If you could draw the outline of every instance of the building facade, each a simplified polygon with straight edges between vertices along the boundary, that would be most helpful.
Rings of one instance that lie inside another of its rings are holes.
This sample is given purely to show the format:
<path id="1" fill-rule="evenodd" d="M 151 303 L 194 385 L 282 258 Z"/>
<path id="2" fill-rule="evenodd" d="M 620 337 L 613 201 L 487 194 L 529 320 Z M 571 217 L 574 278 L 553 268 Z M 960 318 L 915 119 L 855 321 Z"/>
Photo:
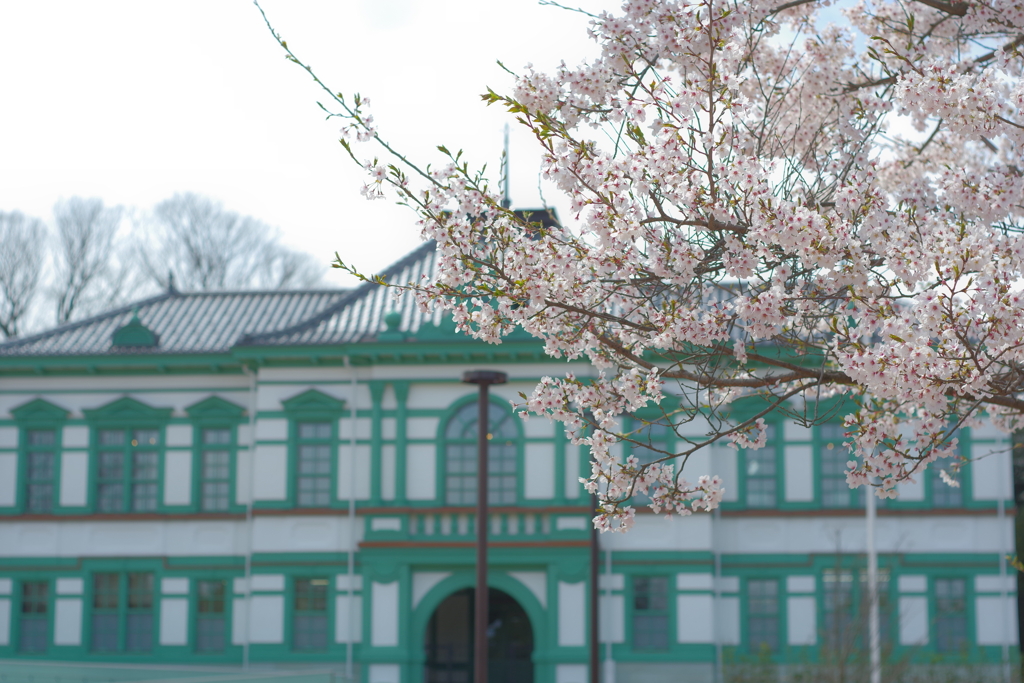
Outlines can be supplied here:
<path id="1" fill-rule="evenodd" d="M 172 291 L 93 318 L 0 346 L 0 660 L 144 663 L 262 667 L 337 664 L 365 683 L 470 681 L 477 393 L 459 380 L 467 369 L 502 369 L 511 381 L 491 389 L 489 496 L 492 680 L 584 683 L 587 679 L 591 505 L 578 479 L 589 471 L 587 454 L 545 419 L 520 420 L 509 405 L 544 375 L 591 372 L 587 365 L 554 361 L 532 339 L 513 337 L 497 347 L 475 342 L 385 291 L 368 286 L 349 291 L 185 294 Z M 688 465 L 726 478 L 726 501 L 720 512 L 676 519 L 640 513 L 633 531 L 600 536 L 600 652 L 605 682 L 712 681 L 737 667 L 779 664 L 792 667 L 854 662 L 865 645 L 865 529 L 862 494 L 846 488 L 840 427 L 831 423 L 808 429 L 776 421 L 764 449 L 711 451 Z M 961 450 L 973 460 L 954 489 L 929 474 L 880 508 L 877 525 L 882 631 L 887 663 L 997 664 L 1017 650 L 1016 577 L 1001 558 L 1014 552 L 1009 442 L 993 429 L 961 433 Z M 429 243 L 387 271 L 389 281 L 414 281 L 434 267 Z M 671 449 L 671 433 L 654 431 L 650 440 Z M 693 437 L 707 429 L 693 422 Z"/>

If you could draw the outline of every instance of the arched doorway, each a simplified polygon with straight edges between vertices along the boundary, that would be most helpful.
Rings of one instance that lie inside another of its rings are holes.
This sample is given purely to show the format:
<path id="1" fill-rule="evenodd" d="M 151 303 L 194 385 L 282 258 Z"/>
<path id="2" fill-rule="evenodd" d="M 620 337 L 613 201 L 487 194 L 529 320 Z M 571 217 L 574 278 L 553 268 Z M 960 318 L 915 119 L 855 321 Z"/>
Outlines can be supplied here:
<path id="1" fill-rule="evenodd" d="M 425 683 L 473 683 L 473 610 L 475 589 L 469 588 L 453 593 L 438 606 L 428 622 L 425 637 Z M 526 612 L 516 600 L 502 590 L 488 589 L 488 671 L 489 683 L 533 683 L 533 630 Z"/>

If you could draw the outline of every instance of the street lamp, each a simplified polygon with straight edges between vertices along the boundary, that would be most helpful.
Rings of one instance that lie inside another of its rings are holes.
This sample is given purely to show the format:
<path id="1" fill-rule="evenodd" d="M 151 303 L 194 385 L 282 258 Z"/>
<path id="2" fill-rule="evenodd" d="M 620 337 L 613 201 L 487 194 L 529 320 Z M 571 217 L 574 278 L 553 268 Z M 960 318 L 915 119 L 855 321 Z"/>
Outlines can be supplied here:
<path id="1" fill-rule="evenodd" d="M 499 371 L 476 370 L 463 372 L 462 383 L 479 385 L 478 410 L 477 506 L 476 515 L 476 580 L 474 614 L 474 683 L 487 683 L 488 675 L 488 654 L 487 631 L 488 609 L 487 566 L 488 490 L 488 445 L 489 413 L 488 390 L 491 385 L 503 384 L 507 382 L 507 374 Z"/>

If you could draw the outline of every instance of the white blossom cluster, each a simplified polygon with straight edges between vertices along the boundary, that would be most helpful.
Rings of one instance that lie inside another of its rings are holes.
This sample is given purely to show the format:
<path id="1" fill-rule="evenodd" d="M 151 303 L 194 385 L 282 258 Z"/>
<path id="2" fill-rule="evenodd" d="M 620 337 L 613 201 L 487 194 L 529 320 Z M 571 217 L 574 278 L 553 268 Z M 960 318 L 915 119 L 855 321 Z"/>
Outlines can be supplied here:
<path id="1" fill-rule="evenodd" d="M 424 238 L 437 240 L 438 266 L 434 282 L 409 284 L 422 306 L 448 309 L 462 331 L 492 343 L 520 327 L 543 341 L 552 357 L 589 359 L 601 375 L 544 380 L 519 409 L 562 422 L 575 443 L 589 445 L 594 459 L 586 487 L 601 498 L 595 522 L 600 529 L 627 529 L 634 519 L 629 497 L 646 492 L 655 512 L 688 513 L 717 506 L 725 483 L 711 473 L 683 476 L 688 456 L 719 442 L 749 449 L 765 444 L 765 417 L 777 411 L 810 425 L 824 418 L 811 407 L 826 399 L 840 402 L 850 450 L 849 484 L 875 486 L 877 496 L 894 497 L 896 485 L 939 459 L 950 482 L 960 467 L 953 432 L 984 418 L 1013 430 L 1024 413 L 1024 52 L 1024 1 L 871 0 L 847 8 L 840 26 L 822 19 L 828 1 L 626 0 L 619 15 L 602 14 L 588 28 L 600 51 L 592 60 L 545 75 L 527 67 L 510 96 L 488 93 L 488 102 L 504 106 L 535 134 L 544 154 L 543 175 L 568 197 L 572 210 L 562 226 L 543 228 L 508 210 L 458 154 L 449 154 L 444 167 L 420 170 L 401 157 L 393 164 L 369 162 L 368 198 L 390 193 L 418 208 Z M 677 433 L 675 449 L 644 465 L 619 445 L 644 445 L 641 432 L 623 430 L 647 410 Z M 359 106 L 346 111 L 355 137 L 380 142 L 369 116 Z M 680 427 L 696 420 L 708 426 L 700 438 Z"/>

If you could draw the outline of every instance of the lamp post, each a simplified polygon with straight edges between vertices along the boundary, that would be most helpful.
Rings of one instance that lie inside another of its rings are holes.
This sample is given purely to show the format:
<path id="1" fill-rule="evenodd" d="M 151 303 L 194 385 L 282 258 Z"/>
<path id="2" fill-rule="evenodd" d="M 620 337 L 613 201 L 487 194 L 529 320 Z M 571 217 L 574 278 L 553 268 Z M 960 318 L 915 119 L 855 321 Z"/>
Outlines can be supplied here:
<path id="1" fill-rule="evenodd" d="M 488 483 L 488 461 L 489 413 L 488 392 L 490 385 L 507 383 L 507 374 L 498 371 L 477 370 L 465 372 L 462 377 L 462 383 L 479 385 L 478 409 L 477 507 L 476 514 L 476 579 L 474 613 L 474 683 L 488 683 L 488 647 L 487 638 L 488 604 L 487 571 Z"/>

